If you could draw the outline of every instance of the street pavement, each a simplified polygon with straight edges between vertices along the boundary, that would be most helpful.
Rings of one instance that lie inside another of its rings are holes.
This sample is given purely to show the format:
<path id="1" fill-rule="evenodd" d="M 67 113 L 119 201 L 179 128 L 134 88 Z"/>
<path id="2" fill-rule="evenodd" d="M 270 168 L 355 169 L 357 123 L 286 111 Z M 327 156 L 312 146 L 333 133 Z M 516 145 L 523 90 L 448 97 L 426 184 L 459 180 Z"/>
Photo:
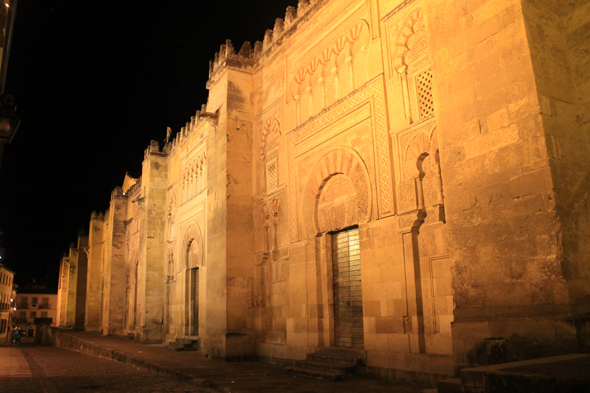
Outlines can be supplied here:
<path id="1" fill-rule="evenodd" d="M 109 359 L 101 358 L 55 347 L 14 346 L 16 347 L 0 347 L 0 393 L 60 393 L 81 392 L 90 393 L 125 392 L 205 392 L 210 393 L 214 390 L 204 388 L 200 388 L 190 383 L 181 381 L 162 374 L 151 372 Z"/>
<path id="2" fill-rule="evenodd" d="M 161 344 L 143 345 L 128 339 L 114 336 L 103 336 L 97 333 L 74 331 L 64 331 L 61 345 L 81 350 L 86 353 L 96 354 L 117 359 L 128 364 L 138 365 L 192 382 L 199 386 L 215 389 L 222 392 L 244 393 L 248 392 L 263 393 L 376 393 L 394 392 L 399 393 L 421 393 L 428 387 L 414 383 L 399 383 L 360 376 L 337 382 L 298 377 L 286 373 L 284 366 L 262 362 L 227 362 L 211 359 L 199 352 L 176 352 L 168 350 Z"/>

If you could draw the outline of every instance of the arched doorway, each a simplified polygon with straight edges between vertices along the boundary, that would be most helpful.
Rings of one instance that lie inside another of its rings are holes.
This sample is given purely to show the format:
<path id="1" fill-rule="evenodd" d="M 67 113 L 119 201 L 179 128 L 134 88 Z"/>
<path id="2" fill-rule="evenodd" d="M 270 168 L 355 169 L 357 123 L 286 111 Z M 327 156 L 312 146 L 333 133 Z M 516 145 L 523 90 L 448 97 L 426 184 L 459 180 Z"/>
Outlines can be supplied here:
<path id="1" fill-rule="evenodd" d="M 324 239 L 331 249 L 323 263 L 321 254 L 316 255 L 320 264 L 325 263 L 325 271 L 331 271 L 331 282 L 327 282 L 326 290 L 333 302 L 331 306 L 333 312 L 328 318 L 331 325 L 329 343 L 337 347 L 363 349 L 364 342 L 360 246 L 359 237 L 359 224 L 364 224 L 370 219 L 371 203 L 370 181 L 365 165 L 353 149 L 343 148 L 327 153 L 315 166 L 308 179 L 304 202 L 306 231 L 309 237 Z"/>
<path id="2" fill-rule="evenodd" d="M 199 270 L 202 264 L 202 244 L 200 231 L 195 224 L 191 224 L 185 234 L 183 245 L 186 268 L 185 276 L 184 331 L 185 336 L 198 336 L 199 316 L 199 282 L 200 284 Z"/>

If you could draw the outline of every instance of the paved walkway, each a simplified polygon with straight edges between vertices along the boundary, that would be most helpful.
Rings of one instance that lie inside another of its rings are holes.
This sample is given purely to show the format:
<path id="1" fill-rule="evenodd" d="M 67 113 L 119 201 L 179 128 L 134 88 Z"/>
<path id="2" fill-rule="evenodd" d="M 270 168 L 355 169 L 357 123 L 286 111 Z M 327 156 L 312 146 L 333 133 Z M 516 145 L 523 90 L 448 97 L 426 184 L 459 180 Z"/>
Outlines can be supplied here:
<path id="1" fill-rule="evenodd" d="M 0 347 L 0 393 L 118 393 L 122 392 L 161 393 L 218 393 L 213 390 L 199 387 L 191 383 L 175 379 L 168 376 L 139 369 L 130 365 L 54 347 L 16 346 L 12 347 Z"/>
<path id="2" fill-rule="evenodd" d="M 419 393 L 428 388 L 414 383 L 397 383 L 358 376 L 344 381 L 334 382 L 297 377 L 287 374 L 282 366 L 260 362 L 226 362 L 208 359 L 200 352 L 175 352 L 167 350 L 163 345 L 141 345 L 127 339 L 84 332 L 69 332 L 61 333 L 71 338 L 64 337 L 61 345 L 84 352 L 113 358 L 117 360 L 172 375 L 180 379 L 192 382 L 198 386 L 211 388 L 223 392 L 255 392 L 260 393 L 271 392 L 300 393 L 377 393 L 384 392 Z"/>

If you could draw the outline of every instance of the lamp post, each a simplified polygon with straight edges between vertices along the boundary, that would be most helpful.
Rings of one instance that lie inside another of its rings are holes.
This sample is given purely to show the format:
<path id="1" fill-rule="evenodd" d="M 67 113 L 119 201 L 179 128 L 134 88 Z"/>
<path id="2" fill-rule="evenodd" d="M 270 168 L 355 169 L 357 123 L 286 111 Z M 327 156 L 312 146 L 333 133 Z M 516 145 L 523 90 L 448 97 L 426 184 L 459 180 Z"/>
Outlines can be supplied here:
<path id="1" fill-rule="evenodd" d="M 10 306 L 8 311 L 7 330 L 7 334 L 6 343 L 4 344 L 8 345 L 11 343 L 12 339 L 12 335 L 13 331 L 12 330 L 13 324 L 11 323 L 12 321 L 12 315 L 13 311 L 16 311 L 15 302 L 14 303 L 15 298 L 11 298 L 10 301 Z"/>
<path id="2" fill-rule="evenodd" d="M 4 94 L 0 96 L 0 166 L 4 147 L 4 144 L 11 142 L 20 124 L 20 118 L 15 114 L 17 105 L 12 95 L 8 94 Z"/>

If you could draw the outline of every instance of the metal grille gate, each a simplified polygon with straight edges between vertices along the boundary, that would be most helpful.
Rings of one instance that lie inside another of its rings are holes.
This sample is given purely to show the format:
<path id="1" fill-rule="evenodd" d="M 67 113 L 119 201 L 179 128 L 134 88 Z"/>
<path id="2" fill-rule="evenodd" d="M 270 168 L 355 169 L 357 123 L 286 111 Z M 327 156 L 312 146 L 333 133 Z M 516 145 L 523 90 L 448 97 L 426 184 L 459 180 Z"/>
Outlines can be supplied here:
<path id="1" fill-rule="evenodd" d="M 334 285 L 333 283 L 334 297 L 335 339 L 335 347 L 356 348 L 364 348 L 362 298 L 360 259 L 359 234 L 358 228 L 339 232 L 332 236 L 333 268 Z"/>

